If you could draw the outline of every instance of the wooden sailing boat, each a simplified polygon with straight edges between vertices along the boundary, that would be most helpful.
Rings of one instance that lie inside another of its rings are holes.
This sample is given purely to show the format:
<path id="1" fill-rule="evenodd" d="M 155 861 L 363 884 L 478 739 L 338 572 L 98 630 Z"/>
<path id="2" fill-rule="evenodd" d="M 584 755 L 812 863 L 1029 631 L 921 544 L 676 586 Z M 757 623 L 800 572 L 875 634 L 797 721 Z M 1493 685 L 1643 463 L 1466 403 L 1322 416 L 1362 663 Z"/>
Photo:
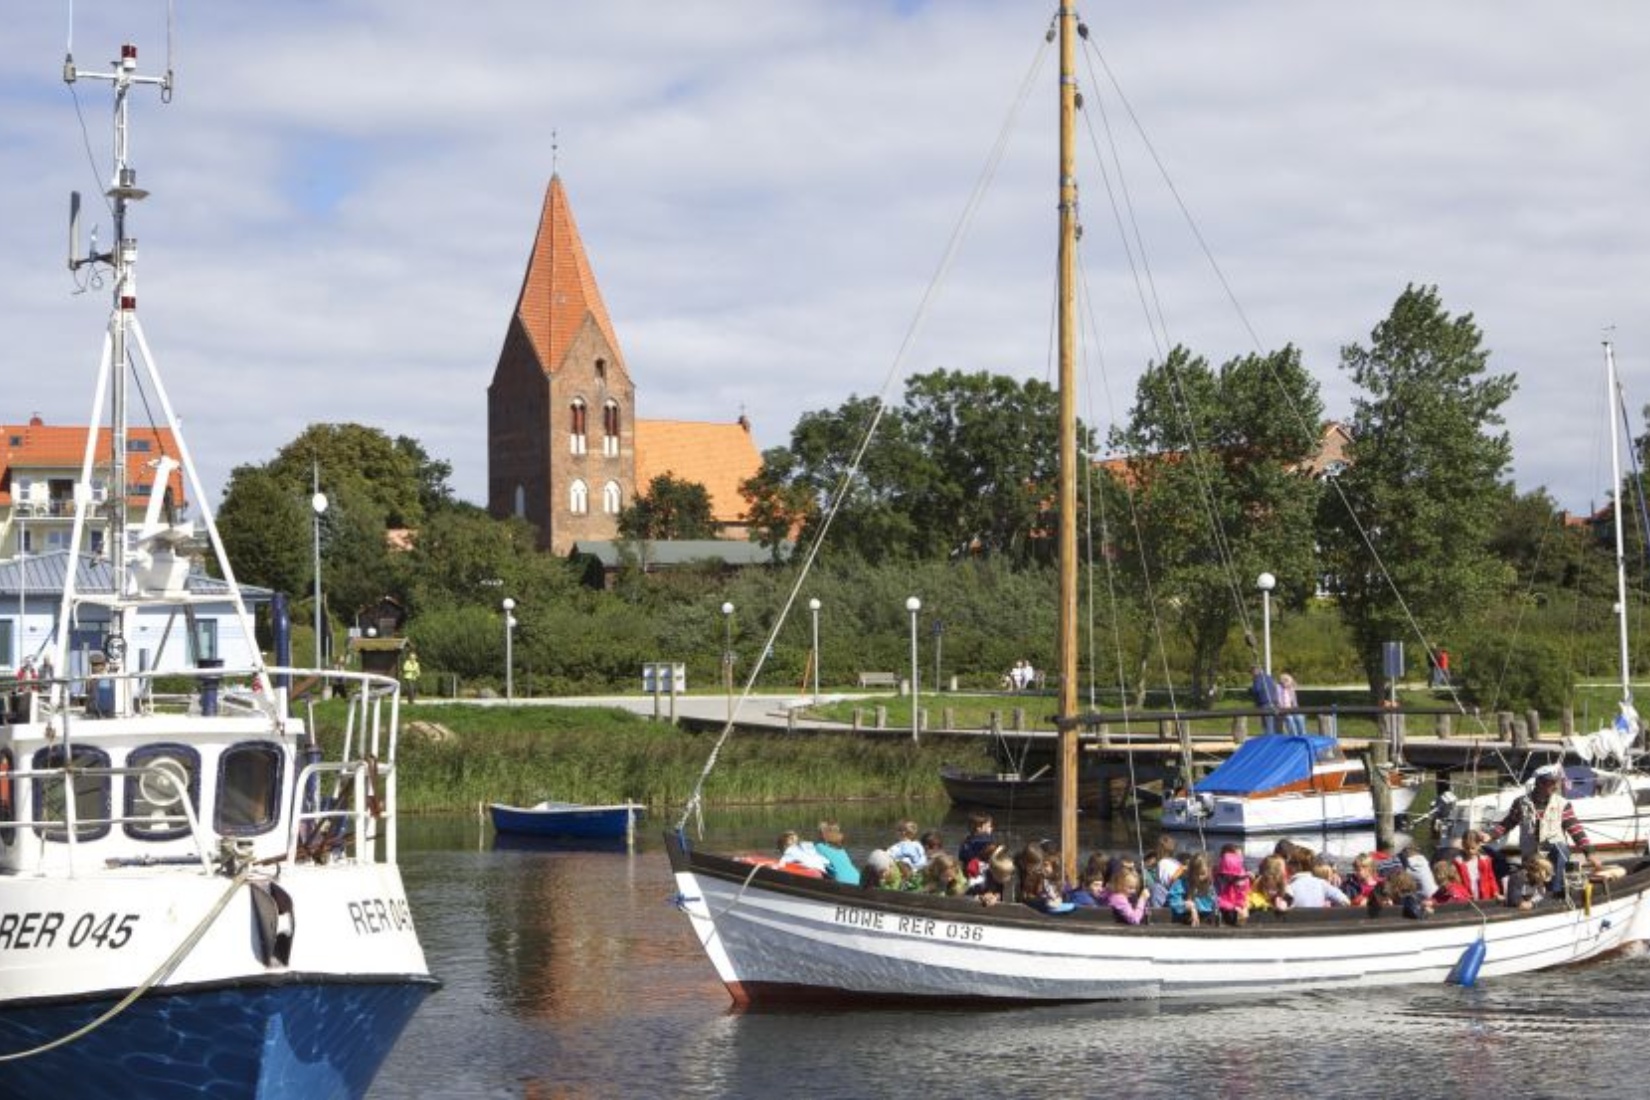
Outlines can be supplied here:
<path id="1" fill-rule="evenodd" d="M 1479 973 L 1498 976 L 1592 958 L 1650 936 L 1650 870 L 1641 869 L 1579 897 L 1524 910 L 1454 906 L 1427 920 L 1408 920 L 1393 910 L 1339 909 L 1258 915 L 1242 926 L 1193 928 L 1169 923 L 1165 912 L 1144 926 L 1118 924 L 1108 910 L 1080 909 L 1055 915 L 1012 903 L 985 907 L 976 900 L 853 887 L 798 876 L 690 849 L 681 830 L 666 839 L 682 909 L 734 1001 L 743 1004 L 795 1001 L 1039 1002 L 1268 995 L 1297 991 L 1472 979 Z M 1060 849 L 1074 877 L 1079 737 L 1084 721 L 1077 708 L 1077 590 L 1074 276 L 1076 224 L 1074 152 L 1076 13 L 1063 5 L 1056 14 L 1060 47 L 1059 276 L 1059 372 L 1061 389 L 1059 716 Z"/>

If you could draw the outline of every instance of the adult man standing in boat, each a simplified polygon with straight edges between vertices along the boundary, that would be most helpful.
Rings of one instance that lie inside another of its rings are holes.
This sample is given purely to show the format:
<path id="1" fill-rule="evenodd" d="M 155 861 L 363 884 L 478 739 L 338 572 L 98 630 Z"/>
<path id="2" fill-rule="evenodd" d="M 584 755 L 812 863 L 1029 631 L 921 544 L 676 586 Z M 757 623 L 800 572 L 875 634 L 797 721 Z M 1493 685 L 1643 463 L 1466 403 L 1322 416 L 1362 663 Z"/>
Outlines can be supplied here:
<path id="1" fill-rule="evenodd" d="M 1486 841 L 1493 843 L 1515 828 L 1520 830 L 1521 860 L 1526 863 L 1538 854 L 1546 854 L 1553 864 L 1554 872 L 1548 890 L 1555 896 L 1563 896 L 1571 846 L 1586 859 L 1591 870 L 1600 871 L 1602 866 L 1571 804 L 1558 790 L 1563 768 L 1555 764 L 1537 769 L 1531 791 L 1517 799 L 1504 819 L 1486 832 Z"/>

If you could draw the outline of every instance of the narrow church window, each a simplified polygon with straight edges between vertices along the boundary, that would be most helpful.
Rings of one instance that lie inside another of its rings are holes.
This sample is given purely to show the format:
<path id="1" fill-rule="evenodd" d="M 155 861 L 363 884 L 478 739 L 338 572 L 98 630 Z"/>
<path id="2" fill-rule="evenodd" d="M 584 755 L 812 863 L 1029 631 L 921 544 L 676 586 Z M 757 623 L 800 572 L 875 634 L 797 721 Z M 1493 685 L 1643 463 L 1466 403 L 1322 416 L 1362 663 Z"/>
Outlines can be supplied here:
<path id="1" fill-rule="evenodd" d="M 513 508 L 513 515 L 520 517 L 525 516 L 525 490 L 523 485 L 517 484 L 514 491 Z"/>
<path id="2" fill-rule="evenodd" d="M 622 501 L 620 488 L 616 482 L 609 481 L 604 488 L 603 500 L 604 512 L 610 515 L 617 515 L 621 510 Z"/>
<path id="3" fill-rule="evenodd" d="M 571 417 L 570 452 L 578 456 L 587 453 L 586 437 L 587 433 L 586 418 L 586 406 L 583 398 L 575 398 L 570 409 Z"/>
<path id="4" fill-rule="evenodd" d="M 603 455 L 616 458 L 619 452 L 620 420 L 620 410 L 617 402 L 611 399 L 604 403 L 603 412 Z"/>
<path id="5" fill-rule="evenodd" d="M 588 513 L 588 489 L 586 483 L 582 480 L 574 480 L 570 487 L 570 511 L 576 515 L 583 515 Z"/>
<path id="6" fill-rule="evenodd" d="M 607 365 L 605 360 L 598 358 L 595 362 L 595 376 L 599 383 L 605 385 L 607 380 Z"/>

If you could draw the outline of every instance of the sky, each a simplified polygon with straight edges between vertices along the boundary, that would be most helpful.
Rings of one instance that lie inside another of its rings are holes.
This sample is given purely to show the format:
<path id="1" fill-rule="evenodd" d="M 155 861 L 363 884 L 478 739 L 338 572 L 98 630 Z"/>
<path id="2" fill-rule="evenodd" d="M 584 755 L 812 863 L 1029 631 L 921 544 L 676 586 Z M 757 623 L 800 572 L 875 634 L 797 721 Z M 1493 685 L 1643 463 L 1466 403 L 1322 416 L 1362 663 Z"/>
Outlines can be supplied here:
<path id="1" fill-rule="evenodd" d="M 800 415 L 885 391 L 897 402 L 905 376 L 944 368 L 1050 379 L 1055 198 L 1053 2 L 794 0 L 775 2 L 289 0 L 280 4 L 179 1 L 169 36 L 165 0 L 34 0 L 9 6 L 0 33 L 0 422 L 87 422 L 109 287 L 80 288 L 65 266 L 68 192 L 100 193 L 110 175 L 109 84 L 61 81 L 66 47 L 82 71 L 107 71 L 122 42 L 138 45 L 140 73 L 176 69 L 170 104 L 149 88 L 132 93 L 131 161 L 150 197 L 135 209 L 140 318 L 213 503 L 236 465 L 265 463 L 313 422 L 356 422 L 415 439 L 451 468 L 458 498 L 486 503 L 486 396 L 551 173 L 560 172 L 646 418 L 728 421 L 747 414 L 760 448 L 785 444 Z M 1295 343 L 1321 387 L 1329 416 L 1351 414 L 1340 349 L 1368 339 L 1408 283 L 1436 285 L 1446 310 L 1475 316 L 1494 371 L 1519 378 L 1505 412 L 1516 485 L 1580 513 L 1603 501 L 1610 483 L 1600 340 L 1611 335 L 1637 433 L 1650 389 L 1650 7 L 1634 0 L 1324 3 L 1319 0 L 1114 0 L 1079 7 L 1092 39 L 1078 66 L 1086 106 L 1079 127 L 1085 350 L 1083 416 L 1100 425 L 1125 414 L 1139 370 L 1173 340 L 1215 361 Z M 1117 222 L 1137 241 L 1133 271 L 1148 271 L 1166 336 L 1148 328 Z M 94 202 L 83 219 L 82 251 L 94 223 L 107 247 L 110 221 Z M 1091 152 L 1117 149 L 1104 178 Z"/>

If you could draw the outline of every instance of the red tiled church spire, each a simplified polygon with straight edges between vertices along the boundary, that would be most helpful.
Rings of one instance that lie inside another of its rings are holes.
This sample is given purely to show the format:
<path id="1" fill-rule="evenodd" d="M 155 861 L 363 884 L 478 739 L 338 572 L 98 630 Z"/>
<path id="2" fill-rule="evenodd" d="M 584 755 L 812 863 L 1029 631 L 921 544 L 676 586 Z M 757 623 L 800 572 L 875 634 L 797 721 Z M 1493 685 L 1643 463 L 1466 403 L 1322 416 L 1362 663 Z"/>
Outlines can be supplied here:
<path id="1" fill-rule="evenodd" d="M 571 343 L 589 314 L 622 367 L 622 354 L 558 173 L 552 177 L 544 199 L 540 220 L 516 307 L 516 316 L 525 330 L 546 373 L 559 371 Z"/>

